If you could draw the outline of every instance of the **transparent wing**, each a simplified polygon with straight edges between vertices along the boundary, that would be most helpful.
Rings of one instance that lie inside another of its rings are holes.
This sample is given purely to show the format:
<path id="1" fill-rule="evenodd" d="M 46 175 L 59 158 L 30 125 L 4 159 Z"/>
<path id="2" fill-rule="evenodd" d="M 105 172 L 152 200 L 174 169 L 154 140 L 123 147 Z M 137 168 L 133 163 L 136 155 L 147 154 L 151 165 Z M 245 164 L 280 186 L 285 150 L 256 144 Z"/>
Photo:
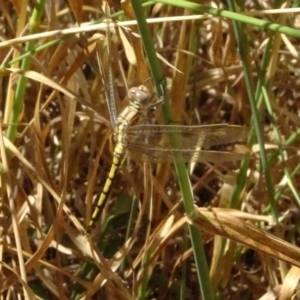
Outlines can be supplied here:
<path id="1" fill-rule="evenodd" d="M 144 162 L 160 163 L 177 161 L 188 162 L 227 162 L 231 161 L 242 160 L 244 156 L 244 154 L 221 151 L 201 150 L 196 151 L 180 150 L 175 150 L 173 151 L 165 149 L 133 149 L 129 148 L 128 151 L 130 156 L 135 158 Z"/>
<path id="2" fill-rule="evenodd" d="M 221 151 L 205 150 L 213 146 L 231 144 L 238 141 L 245 140 L 249 131 L 247 127 L 240 126 L 221 124 L 215 125 L 193 126 L 161 125 L 140 125 L 129 127 L 126 137 L 126 141 L 128 149 L 132 156 L 140 158 L 144 161 L 153 162 L 167 162 L 177 160 L 188 162 L 197 161 L 219 162 L 226 161 L 239 160 L 243 158 L 243 154 Z M 175 143 L 171 143 L 170 135 L 174 139 Z"/>
<path id="3" fill-rule="evenodd" d="M 107 24 L 107 31 L 106 29 L 107 37 L 106 44 L 103 40 L 99 41 L 98 45 L 97 58 L 103 85 L 105 90 L 105 95 L 108 108 L 109 112 L 110 120 L 113 127 L 115 128 L 118 114 L 117 113 L 116 103 L 118 99 L 114 82 L 113 74 L 111 64 L 111 57 L 112 53 L 111 48 L 111 39 L 109 27 Z"/>

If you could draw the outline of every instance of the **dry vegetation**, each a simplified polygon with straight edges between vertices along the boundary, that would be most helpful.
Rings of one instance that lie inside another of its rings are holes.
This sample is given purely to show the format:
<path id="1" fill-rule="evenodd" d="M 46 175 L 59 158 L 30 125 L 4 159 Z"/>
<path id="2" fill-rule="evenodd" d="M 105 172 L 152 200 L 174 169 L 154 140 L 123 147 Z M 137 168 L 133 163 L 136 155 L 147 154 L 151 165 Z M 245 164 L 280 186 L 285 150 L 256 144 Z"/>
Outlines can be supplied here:
<path id="1" fill-rule="evenodd" d="M 99 39 L 106 44 L 105 22 L 92 30 L 88 23 L 104 17 L 100 1 L 91 0 L 73 1 L 42 1 L 37 14 L 33 14 L 35 1 L 12 1 L 2 1 L 0 8 L 1 28 L 0 58 L 1 64 L 1 103 L 2 119 L 0 141 L 1 165 L 1 220 L 0 267 L 1 299 L 195 299 L 210 299 L 201 293 L 197 272 L 208 277 L 212 293 L 218 299 L 290 299 L 297 296 L 300 261 L 299 240 L 299 111 L 299 50 L 300 44 L 293 30 L 289 36 L 251 24 L 239 23 L 246 57 L 239 50 L 232 20 L 159 3 L 145 9 L 146 17 L 157 19 L 149 25 L 164 76 L 175 123 L 187 125 L 226 123 L 250 127 L 248 146 L 240 144 L 238 150 L 251 149 L 251 157 L 246 155 L 242 162 L 215 163 L 200 163 L 189 165 L 192 188 L 199 213 L 187 218 L 173 164 L 145 164 L 134 154 L 128 157 L 116 177 L 109 202 L 91 238 L 85 238 L 85 227 L 91 215 L 93 201 L 102 191 L 112 160 L 114 144 L 96 52 Z M 111 32 L 111 62 L 121 108 L 128 104 L 127 89 L 144 82 L 154 94 L 155 89 L 150 78 L 149 65 L 143 54 L 136 27 L 118 23 L 118 30 Z M 252 13 L 253 18 L 296 28 L 297 13 L 257 14 L 257 10 L 273 8 L 273 1 L 260 1 L 260 8 L 255 1 L 246 1 L 246 7 L 236 8 Z M 202 239 L 210 274 L 196 264 L 187 224 L 193 224 Z M 116 21 L 135 19 L 132 9 L 125 1 L 122 6 L 116 1 L 109 1 L 111 15 L 124 9 Z M 157 105 L 157 110 L 147 116 L 147 122 L 164 123 L 161 110 Z M 227 9 L 221 1 L 205 1 L 206 5 Z M 263 144 L 257 142 L 258 127 L 253 126 L 257 117 Z M 247 88 L 246 77 L 252 86 L 253 100 Z M 105 49 L 98 56 L 105 58 Z M 175 22 L 169 18 L 179 16 Z M 287 0 L 285 7 L 292 6 Z M 32 28 L 28 29 L 30 17 Z"/>

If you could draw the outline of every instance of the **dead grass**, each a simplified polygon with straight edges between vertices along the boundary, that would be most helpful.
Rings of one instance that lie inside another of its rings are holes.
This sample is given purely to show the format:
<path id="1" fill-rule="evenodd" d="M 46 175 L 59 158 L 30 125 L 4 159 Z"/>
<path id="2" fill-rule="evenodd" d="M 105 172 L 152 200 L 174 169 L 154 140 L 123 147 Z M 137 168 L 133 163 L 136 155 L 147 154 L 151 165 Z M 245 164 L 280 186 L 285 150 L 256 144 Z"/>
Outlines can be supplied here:
<path id="1" fill-rule="evenodd" d="M 116 177 L 109 203 L 91 239 L 85 239 L 85 228 L 92 211 L 92 202 L 101 192 L 111 164 L 114 146 L 106 103 L 96 57 L 96 44 L 100 37 L 105 39 L 105 27 L 96 32 L 87 25 L 78 30 L 75 19 L 83 24 L 103 17 L 99 4 L 86 0 L 83 7 L 76 7 L 76 1 L 69 1 L 71 10 L 61 1 L 55 1 L 56 7 L 45 6 L 42 10 L 42 23 L 36 23 L 39 37 L 25 31 L 34 6 L 22 7 L 13 2 L 2 3 L 0 56 L 1 68 L 1 89 L 2 129 L 0 138 L 1 168 L 1 219 L 0 268 L 1 296 L 6 298 L 53 299 L 153 299 L 200 299 L 201 295 L 191 246 L 186 225 L 188 221 L 202 231 L 210 273 L 210 279 L 213 293 L 217 299 L 262 299 L 263 295 L 281 299 L 290 299 L 298 293 L 297 285 L 299 276 L 299 165 L 299 44 L 298 39 L 247 25 L 243 29 L 251 71 L 250 76 L 255 90 L 260 77 L 264 85 L 256 94 L 257 107 L 275 196 L 270 199 L 260 161 L 261 146 L 252 138 L 250 161 L 242 163 L 247 175 L 245 182 L 241 181 L 240 162 L 224 164 L 196 164 L 191 166 L 191 183 L 200 214 L 185 216 L 173 164 L 144 164 L 134 155 L 127 159 Z M 192 11 L 160 4 L 147 9 L 147 17 L 166 19 L 150 25 L 167 83 L 167 89 L 176 123 L 190 125 L 225 123 L 254 126 L 241 61 L 231 20 L 203 14 L 198 20 L 183 20 L 185 16 L 194 15 Z M 127 88 L 144 83 L 154 92 L 144 55 L 137 38 L 125 28 L 120 27 L 112 42 L 112 67 L 122 107 L 128 105 Z M 276 15 L 259 15 L 264 19 L 287 26 L 296 26 L 294 13 Z M 148 121 L 163 122 L 159 107 Z M 18 58 L 24 53 L 30 58 L 26 67 Z M 278 212 L 278 220 L 272 219 L 270 203 Z M 110 2 L 112 13 L 122 10 L 116 3 Z M 182 21 L 170 22 L 167 17 L 180 16 Z M 17 102 L 21 112 L 12 120 L 12 115 L 16 108 Z M 217 1 L 207 1 L 207 5 L 222 5 Z M 132 13 L 129 7 L 125 7 L 127 18 Z M 29 81 L 20 83 L 20 74 Z M 250 3 L 244 10 L 255 10 Z M 31 43 L 31 53 L 24 49 Z M 272 2 L 264 1 L 265 8 Z M 45 45 L 44 49 L 32 50 Z M 23 85 L 24 93 L 19 92 Z"/>

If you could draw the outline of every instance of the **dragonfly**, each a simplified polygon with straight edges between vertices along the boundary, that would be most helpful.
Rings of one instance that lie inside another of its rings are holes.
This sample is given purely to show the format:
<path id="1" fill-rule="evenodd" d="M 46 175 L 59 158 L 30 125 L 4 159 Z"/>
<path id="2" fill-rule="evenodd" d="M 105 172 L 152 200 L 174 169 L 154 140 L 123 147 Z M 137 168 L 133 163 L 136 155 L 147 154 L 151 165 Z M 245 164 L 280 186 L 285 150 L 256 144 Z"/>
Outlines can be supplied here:
<path id="1" fill-rule="evenodd" d="M 114 128 L 114 133 L 115 147 L 113 155 L 112 164 L 102 192 L 94 207 L 93 213 L 86 227 L 86 235 L 89 236 L 93 230 L 109 198 L 115 176 L 118 170 L 122 164 L 127 154 L 138 157 L 145 162 L 172 162 L 174 159 L 186 162 L 220 162 L 241 160 L 245 154 L 226 151 L 217 151 L 209 150 L 210 147 L 215 146 L 233 143 L 245 140 L 248 134 L 248 128 L 244 126 L 221 124 L 191 126 L 181 125 L 136 124 L 140 116 L 148 113 L 159 101 L 153 102 L 152 98 L 147 87 L 143 85 L 129 89 L 128 93 L 129 105 L 118 115 L 116 114 L 115 99 L 115 88 L 110 65 L 105 68 L 100 62 L 99 64 L 102 78 L 107 78 L 105 89 L 106 98 L 110 116 L 111 123 Z M 170 136 L 174 136 L 176 140 L 176 144 L 171 141 Z"/>

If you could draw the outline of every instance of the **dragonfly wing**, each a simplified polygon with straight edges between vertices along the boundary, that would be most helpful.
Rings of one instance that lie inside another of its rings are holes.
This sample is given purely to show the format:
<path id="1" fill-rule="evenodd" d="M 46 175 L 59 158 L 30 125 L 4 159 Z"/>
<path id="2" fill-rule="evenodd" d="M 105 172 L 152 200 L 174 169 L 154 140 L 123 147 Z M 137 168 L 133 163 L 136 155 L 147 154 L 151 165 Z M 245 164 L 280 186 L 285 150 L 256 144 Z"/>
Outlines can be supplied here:
<path id="1" fill-rule="evenodd" d="M 234 161 L 243 159 L 244 154 L 236 153 L 221 151 L 201 150 L 197 151 L 187 151 L 177 150 L 173 151 L 160 149 L 161 150 L 150 149 L 146 149 L 142 150 L 141 148 L 135 149 L 129 148 L 129 152 L 130 156 L 135 157 L 139 160 L 146 162 L 160 163 L 167 162 L 179 161 L 186 162 L 223 162 Z"/>
<path id="2" fill-rule="evenodd" d="M 239 160 L 243 158 L 243 154 L 223 151 L 202 150 L 212 146 L 233 143 L 237 141 L 245 140 L 248 134 L 248 128 L 240 126 L 222 124 L 218 125 L 192 126 L 154 125 L 140 125 L 129 127 L 126 138 L 127 147 L 134 157 L 139 154 L 143 160 L 150 162 L 166 162 L 175 160 L 188 162 L 197 161 L 207 161 L 211 162 L 216 161 L 220 162 L 225 161 Z"/>
<path id="3" fill-rule="evenodd" d="M 114 84 L 113 74 L 111 64 L 112 63 L 111 58 L 112 53 L 111 48 L 111 39 L 109 27 L 107 25 L 107 31 L 106 29 L 107 37 L 106 41 L 103 40 L 98 42 L 97 56 L 99 68 L 103 86 L 105 91 L 105 96 L 109 112 L 110 120 L 113 127 L 117 126 L 116 125 L 117 119 L 118 114 L 117 113 L 116 103 L 118 99 L 116 91 L 116 88 Z"/>
<path id="4" fill-rule="evenodd" d="M 127 134 L 127 141 L 130 145 L 133 144 L 137 147 L 141 147 L 165 149 L 182 150 L 194 150 L 200 148 L 209 148 L 214 146 L 233 143 L 238 141 L 242 141 L 246 139 L 249 133 L 249 128 L 242 126 L 219 124 L 214 125 L 194 126 L 162 125 L 155 125 L 147 124 L 145 125 L 137 125 L 129 128 Z M 171 143 L 171 139 L 174 139 L 175 143 Z"/>

